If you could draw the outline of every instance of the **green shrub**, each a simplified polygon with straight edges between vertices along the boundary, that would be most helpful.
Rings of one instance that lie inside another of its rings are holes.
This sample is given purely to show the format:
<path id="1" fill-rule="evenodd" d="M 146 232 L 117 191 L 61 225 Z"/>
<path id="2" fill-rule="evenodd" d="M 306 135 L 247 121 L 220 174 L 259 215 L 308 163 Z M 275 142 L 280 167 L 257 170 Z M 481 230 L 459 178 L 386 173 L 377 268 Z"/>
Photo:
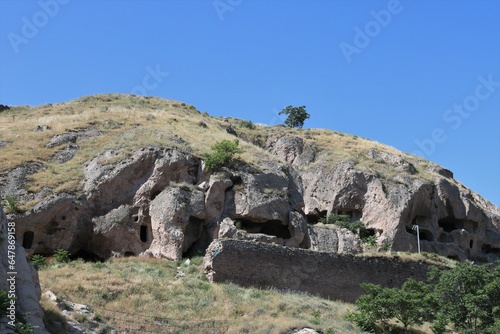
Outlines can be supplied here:
<path id="1" fill-rule="evenodd" d="M 362 243 L 367 244 L 370 246 L 377 246 L 377 237 L 374 235 L 370 235 L 369 231 L 361 221 L 349 222 L 350 216 L 348 215 L 343 215 L 331 214 L 327 216 L 319 219 L 319 222 L 326 224 L 333 224 L 339 227 L 344 228 L 348 230 L 354 234 L 358 234 Z"/>
<path id="2" fill-rule="evenodd" d="M 10 301 L 8 297 L 8 293 L 6 291 L 2 290 L 0 290 L 0 318 L 1 318 L 8 314 L 8 308 L 10 304 Z"/>
<path id="3" fill-rule="evenodd" d="M 376 320 L 371 314 L 364 312 L 354 311 L 356 312 L 348 312 L 346 316 L 345 315 L 346 320 L 347 320 L 353 323 L 360 329 L 364 332 L 368 332 L 371 333 L 375 331 L 376 325 Z"/>
<path id="4" fill-rule="evenodd" d="M 250 129 L 254 129 L 256 128 L 255 124 L 251 121 L 241 120 L 240 122 L 239 120 L 238 126 L 243 127 Z"/>
<path id="5" fill-rule="evenodd" d="M 33 265 L 36 270 L 39 270 L 45 267 L 48 263 L 46 257 L 42 256 L 44 255 L 37 254 L 33 254 L 30 259 L 30 263 Z"/>
<path id="6" fill-rule="evenodd" d="M 366 229 L 364 225 L 361 221 L 351 222 L 353 223 L 343 221 L 339 221 L 335 223 L 338 226 L 342 228 L 344 228 L 355 234 L 361 234 L 366 231 Z"/>
<path id="7" fill-rule="evenodd" d="M 390 250 L 390 246 L 391 246 L 389 242 L 387 240 L 381 243 L 383 244 L 380 247 L 380 251 L 385 252 L 389 251 Z"/>
<path id="8" fill-rule="evenodd" d="M 61 249 L 57 249 L 54 254 L 56 262 L 59 263 L 68 263 L 70 260 L 70 254 L 67 250 Z"/>
<path id="9" fill-rule="evenodd" d="M 376 235 L 370 235 L 366 236 L 362 236 L 360 237 L 361 243 L 366 244 L 370 246 L 376 246 L 377 244 L 377 239 Z"/>
<path id="10" fill-rule="evenodd" d="M 319 222 L 325 224 L 336 224 L 344 222 L 348 224 L 349 224 L 350 215 L 344 215 L 330 214 L 330 215 L 323 217 L 319 219 Z"/>
<path id="11" fill-rule="evenodd" d="M 229 166 L 233 163 L 235 154 L 243 153 L 242 149 L 238 147 L 239 143 L 239 139 L 234 139 L 233 141 L 229 140 L 224 140 L 217 142 L 211 146 L 212 153 L 206 155 L 205 160 L 207 169 L 213 171 L 217 170 L 224 166 Z"/>
<path id="12" fill-rule="evenodd" d="M 9 213 L 14 213 L 19 211 L 19 206 L 18 208 L 19 200 L 16 196 L 11 195 L 7 195 L 4 199 L 3 204 L 8 214 Z"/>

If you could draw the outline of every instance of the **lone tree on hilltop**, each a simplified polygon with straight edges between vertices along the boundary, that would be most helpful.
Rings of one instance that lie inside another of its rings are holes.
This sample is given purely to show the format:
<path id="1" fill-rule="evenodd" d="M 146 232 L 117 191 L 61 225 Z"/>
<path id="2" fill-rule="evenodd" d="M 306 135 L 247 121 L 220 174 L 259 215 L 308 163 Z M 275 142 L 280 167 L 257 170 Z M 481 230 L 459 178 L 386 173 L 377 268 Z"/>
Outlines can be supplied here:
<path id="1" fill-rule="evenodd" d="M 303 127 L 304 121 L 310 117 L 305 108 L 307 108 L 305 106 L 293 107 L 289 105 L 280 112 L 279 115 L 283 114 L 288 115 L 288 116 L 284 123 L 287 127 L 301 128 Z"/>

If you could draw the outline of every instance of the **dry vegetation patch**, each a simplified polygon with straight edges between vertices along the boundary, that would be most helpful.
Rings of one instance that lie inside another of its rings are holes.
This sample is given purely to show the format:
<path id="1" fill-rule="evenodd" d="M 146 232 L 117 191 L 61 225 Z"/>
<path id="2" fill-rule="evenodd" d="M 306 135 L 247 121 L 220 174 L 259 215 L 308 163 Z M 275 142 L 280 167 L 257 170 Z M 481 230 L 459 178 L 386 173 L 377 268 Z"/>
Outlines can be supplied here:
<path id="1" fill-rule="evenodd" d="M 352 324 L 345 320 L 344 316 L 352 305 L 323 299 L 305 294 L 271 290 L 261 290 L 253 288 L 243 288 L 233 284 L 212 284 L 208 282 L 203 272 L 201 257 L 191 258 L 191 264 L 156 259 L 136 258 L 113 259 L 103 263 L 87 263 L 78 260 L 65 264 L 46 267 L 39 272 L 42 291 L 51 290 L 62 299 L 90 306 L 93 310 L 104 314 L 103 310 L 107 310 L 161 318 L 192 320 L 222 320 L 227 324 L 227 333 L 281 333 L 292 328 L 311 327 L 332 333 L 359 333 Z M 45 311 L 51 313 L 53 318 L 56 311 L 46 303 L 43 303 Z M 187 328 L 178 333 L 192 333 L 192 329 Z"/>

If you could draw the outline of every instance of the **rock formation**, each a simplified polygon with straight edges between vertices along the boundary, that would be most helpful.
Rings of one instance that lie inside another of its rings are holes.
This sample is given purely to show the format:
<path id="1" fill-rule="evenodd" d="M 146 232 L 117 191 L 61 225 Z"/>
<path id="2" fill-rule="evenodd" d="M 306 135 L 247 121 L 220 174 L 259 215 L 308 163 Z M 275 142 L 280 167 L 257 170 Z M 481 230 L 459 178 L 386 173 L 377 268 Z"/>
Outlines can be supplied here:
<path id="1" fill-rule="evenodd" d="M 13 194 L 25 202 L 38 202 L 24 213 L 11 213 L 9 218 L 16 223 L 18 237 L 28 254 L 50 254 L 60 247 L 77 256 L 94 259 L 108 258 L 113 254 L 164 257 L 176 260 L 187 254 L 203 253 L 211 241 L 220 237 L 250 240 L 335 253 L 358 253 L 364 251 L 358 236 L 344 229 L 318 224 L 319 220 L 329 214 L 347 214 L 351 222 L 361 220 L 370 234 L 376 237 L 377 247 L 391 250 L 416 252 L 418 240 L 411 227 L 419 225 L 422 250 L 461 260 L 493 261 L 500 258 L 500 209 L 454 180 L 452 172 L 431 163 L 367 140 L 323 130 L 305 131 L 273 127 L 262 127 L 252 130 L 238 129 L 238 136 L 255 161 L 242 161 L 215 172 L 206 172 L 202 154 L 189 147 L 189 135 L 169 133 L 169 146 L 145 146 L 130 152 L 121 148 L 97 150 L 95 156 L 83 163 L 79 187 L 67 192 L 55 192 L 44 186 L 38 192 L 27 192 L 25 185 L 31 176 L 46 168 L 42 162 L 28 162 L 5 171 L 0 178 L 0 196 Z M 98 131 L 91 125 L 51 136 L 43 146 L 53 148 L 69 144 L 77 151 L 62 157 L 61 164 L 69 163 L 90 138 L 103 136 L 114 121 L 106 121 Z M 197 131 L 218 131 L 221 136 L 233 138 L 224 131 L 230 121 L 219 123 L 194 111 L 190 115 Z M 181 127 L 176 116 L 167 120 Z M 246 131 L 261 132 L 253 138 Z M 132 134 L 140 125 L 134 124 L 130 130 Z M 78 100 L 87 103 L 91 98 Z M 262 147 L 254 146 L 257 141 Z"/>

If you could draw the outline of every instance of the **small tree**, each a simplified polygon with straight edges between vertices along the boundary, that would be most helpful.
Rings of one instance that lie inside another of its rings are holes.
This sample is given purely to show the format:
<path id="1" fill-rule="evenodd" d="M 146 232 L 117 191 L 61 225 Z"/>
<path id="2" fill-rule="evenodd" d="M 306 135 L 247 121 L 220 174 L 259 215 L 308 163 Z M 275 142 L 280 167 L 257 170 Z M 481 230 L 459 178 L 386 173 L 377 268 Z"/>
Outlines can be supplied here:
<path id="1" fill-rule="evenodd" d="M 208 170 L 216 170 L 221 168 L 221 167 L 230 165 L 234 160 L 234 154 L 244 153 L 242 149 L 238 147 L 239 143 L 239 139 L 235 139 L 232 141 L 228 140 L 224 140 L 217 142 L 211 146 L 212 153 L 206 155 L 205 158 L 206 166 Z"/>
<path id="2" fill-rule="evenodd" d="M 57 249 L 54 254 L 56 262 L 59 263 L 66 263 L 70 262 L 70 257 L 71 255 L 67 250 L 63 249 Z"/>
<path id="3" fill-rule="evenodd" d="M 361 286 L 368 292 L 359 298 L 356 304 L 358 309 L 349 316 L 350 320 L 354 322 L 363 330 L 374 330 L 376 322 L 385 327 L 389 320 L 394 318 L 398 320 L 403 324 L 405 331 L 412 325 L 417 324 L 421 324 L 432 317 L 432 313 L 428 311 L 434 304 L 429 292 L 429 288 L 425 283 L 416 281 L 410 277 L 403 285 L 400 289 L 396 288 L 382 288 L 381 286 L 367 283 Z"/>
<path id="4" fill-rule="evenodd" d="M 438 317 L 450 321 L 458 329 L 464 330 L 467 333 L 474 333 L 481 332 L 489 328 L 496 328 L 500 322 L 500 267 L 479 266 L 468 263 L 461 263 L 452 269 L 443 271 L 432 268 L 429 275 L 431 280 L 435 282 L 435 299 L 440 302 L 437 311 Z"/>
<path id="5" fill-rule="evenodd" d="M 304 121 L 310 117 L 305 108 L 307 108 L 305 106 L 293 107 L 289 105 L 280 112 L 279 115 L 284 114 L 288 116 L 284 123 L 287 127 L 301 128 L 303 127 Z"/>

